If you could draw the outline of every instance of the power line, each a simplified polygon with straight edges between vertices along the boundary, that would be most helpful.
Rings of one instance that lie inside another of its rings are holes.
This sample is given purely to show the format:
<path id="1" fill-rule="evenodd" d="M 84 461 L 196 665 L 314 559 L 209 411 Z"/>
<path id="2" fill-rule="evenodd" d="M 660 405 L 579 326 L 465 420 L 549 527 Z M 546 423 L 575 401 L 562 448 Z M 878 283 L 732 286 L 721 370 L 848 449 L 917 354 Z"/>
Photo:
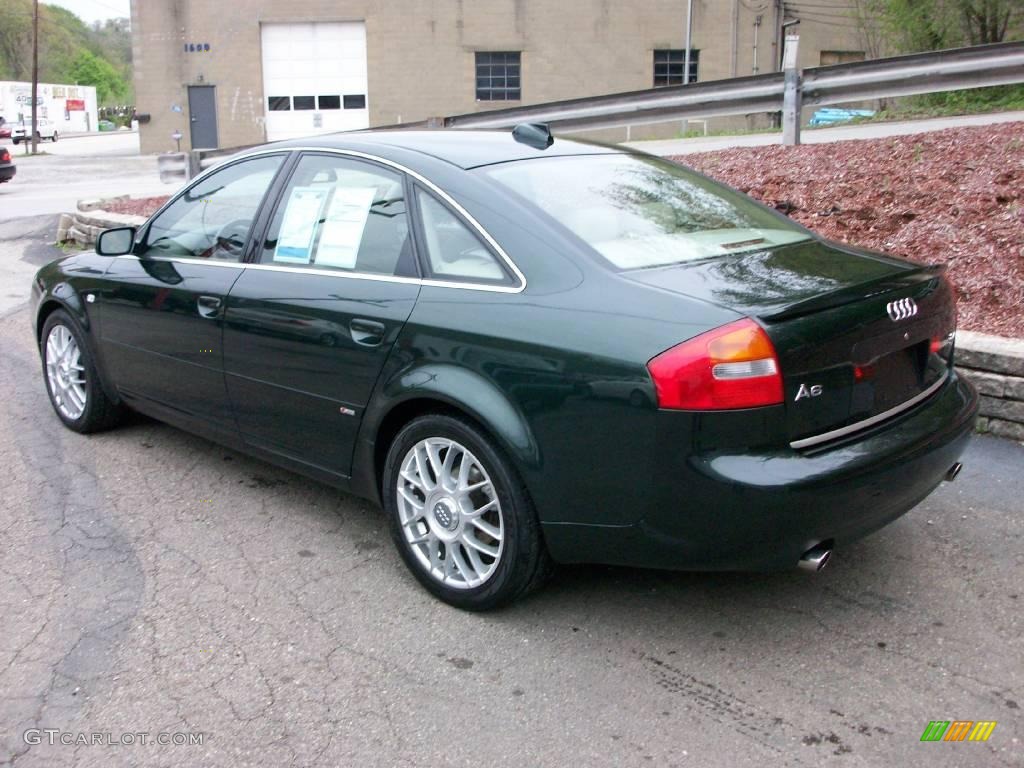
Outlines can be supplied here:
<path id="1" fill-rule="evenodd" d="M 853 29 L 862 29 L 861 25 L 857 24 L 845 24 L 828 19 L 817 18 L 813 16 L 802 14 L 797 14 L 797 16 L 801 21 L 808 22 L 813 22 L 828 26 L 832 26 Z M 852 18 L 850 21 L 854 21 Z"/>
<path id="2" fill-rule="evenodd" d="M 853 5 L 831 4 L 808 2 L 784 2 L 784 6 L 795 5 L 799 5 L 811 8 L 834 9 L 836 10 L 849 9 L 853 10 L 857 7 Z"/>

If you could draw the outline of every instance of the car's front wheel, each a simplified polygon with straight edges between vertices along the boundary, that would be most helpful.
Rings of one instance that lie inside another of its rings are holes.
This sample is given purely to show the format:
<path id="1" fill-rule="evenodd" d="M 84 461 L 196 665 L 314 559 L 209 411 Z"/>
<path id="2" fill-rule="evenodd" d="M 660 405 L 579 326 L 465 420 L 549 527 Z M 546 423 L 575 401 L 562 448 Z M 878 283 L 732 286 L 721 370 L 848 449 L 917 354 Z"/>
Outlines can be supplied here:
<path id="1" fill-rule="evenodd" d="M 471 422 L 450 415 L 429 414 L 413 420 L 398 433 L 389 449 L 384 474 L 383 498 L 390 518 L 393 538 L 405 563 L 428 591 L 450 604 L 463 609 L 480 611 L 495 608 L 525 595 L 542 582 L 550 567 L 537 516 L 527 493 L 513 466 L 494 443 Z"/>
<path id="2" fill-rule="evenodd" d="M 56 143 L 58 140 L 58 135 L 56 131 L 52 134 L 51 138 L 51 142 Z"/>
<path id="3" fill-rule="evenodd" d="M 68 428 L 81 433 L 88 433 L 111 427 L 117 422 L 121 409 L 107 397 L 99 381 L 95 365 L 80 328 L 67 312 L 57 309 L 46 319 L 41 338 L 41 347 L 44 377 L 50 401 L 57 415 Z"/>

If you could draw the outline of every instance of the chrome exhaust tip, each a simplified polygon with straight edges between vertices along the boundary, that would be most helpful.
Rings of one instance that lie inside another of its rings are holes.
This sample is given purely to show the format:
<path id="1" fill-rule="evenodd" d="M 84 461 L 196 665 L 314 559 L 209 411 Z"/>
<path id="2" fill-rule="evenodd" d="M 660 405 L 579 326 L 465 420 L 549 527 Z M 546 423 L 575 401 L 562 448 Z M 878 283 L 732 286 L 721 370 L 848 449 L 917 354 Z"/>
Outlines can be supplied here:
<path id="1" fill-rule="evenodd" d="M 811 572 L 817 572 L 824 568 L 828 562 L 832 554 L 832 548 L 825 546 L 819 545 L 810 549 L 801 556 L 798 562 L 798 567 Z"/>
<path id="2" fill-rule="evenodd" d="M 955 462 L 949 469 L 946 474 L 944 479 L 948 482 L 951 482 L 955 480 L 962 469 L 962 464 L 959 462 Z"/>

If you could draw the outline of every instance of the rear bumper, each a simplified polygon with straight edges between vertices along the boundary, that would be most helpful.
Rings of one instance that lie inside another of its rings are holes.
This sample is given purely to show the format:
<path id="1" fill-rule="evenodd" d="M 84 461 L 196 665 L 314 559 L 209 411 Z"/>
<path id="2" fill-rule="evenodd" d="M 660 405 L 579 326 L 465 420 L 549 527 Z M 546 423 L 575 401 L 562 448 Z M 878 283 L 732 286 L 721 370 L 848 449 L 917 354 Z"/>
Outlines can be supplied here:
<path id="1" fill-rule="evenodd" d="M 0 183 L 10 181 L 16 174 L 16 166 L 12 163 L 7 165 L 0 165 Z"/>
<path id="2" fill-rule="evenodd" d="M 787 448 L 767 451 L 697 453 L 682 447 L 659 458 L 658 480 L 651 499 L 638 500 L 644 513 L 635 525 L 613 527 L 550 523 L 543 526 L 553 558 L 563 562 L 601 562 L 655 568 L 698 570 L 768 570 L 795 566 L 801 554 L 819 542 L 831 540 L 839 547 L 875 531 L 909 511 L 933 491 L 965 449 L 973 430 L 978 407 L 977 394 L 971 385 L 954 374 L 934 396 L 908 412 L 844 444 L 806 454 Z"/>

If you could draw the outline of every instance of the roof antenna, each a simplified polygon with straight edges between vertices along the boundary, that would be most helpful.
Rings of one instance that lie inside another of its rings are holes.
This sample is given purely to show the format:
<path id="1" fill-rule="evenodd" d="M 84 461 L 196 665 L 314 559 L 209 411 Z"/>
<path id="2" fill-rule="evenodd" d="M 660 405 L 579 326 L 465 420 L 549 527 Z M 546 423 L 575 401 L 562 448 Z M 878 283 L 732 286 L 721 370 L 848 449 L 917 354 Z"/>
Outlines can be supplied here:
<path id="1" fill-rule="evenodd" d="M 516 125 L 512 131 L 512 135 L 515 141 L 540 150 L 545 150 L 553 144 L 554 140 L 547 123 L 522 123 Z"/>

